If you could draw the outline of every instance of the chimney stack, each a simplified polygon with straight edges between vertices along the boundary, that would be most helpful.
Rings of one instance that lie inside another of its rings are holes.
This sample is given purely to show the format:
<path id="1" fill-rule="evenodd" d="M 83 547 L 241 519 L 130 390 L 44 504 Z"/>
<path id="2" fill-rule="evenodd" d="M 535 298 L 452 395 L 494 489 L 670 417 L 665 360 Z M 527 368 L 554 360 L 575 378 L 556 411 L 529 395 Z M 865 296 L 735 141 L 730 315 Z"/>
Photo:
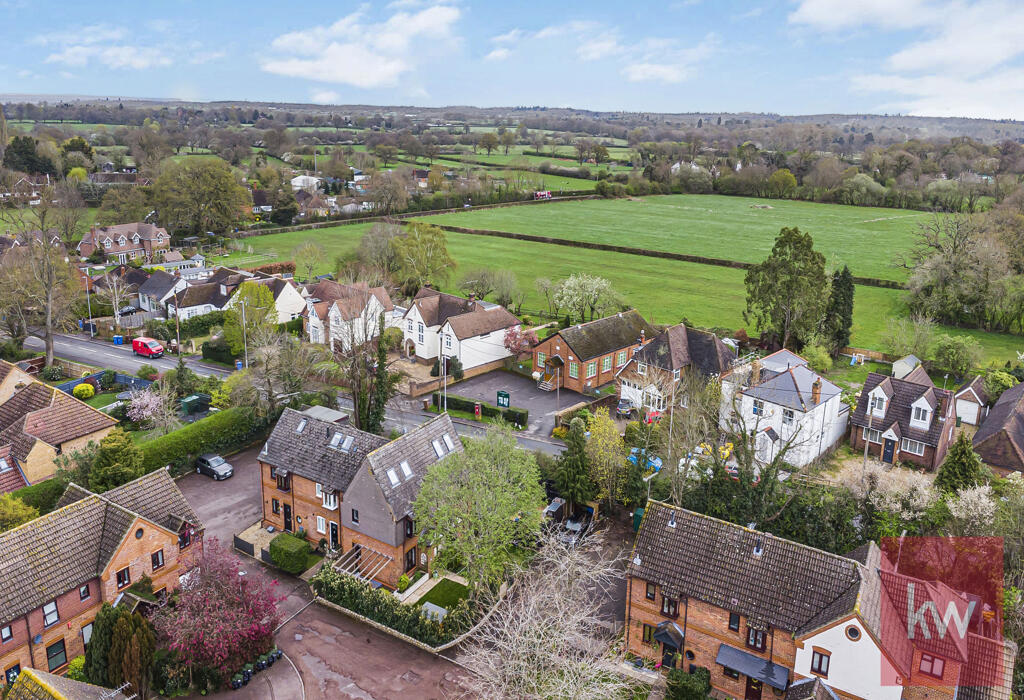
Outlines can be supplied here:
<path id="1" fill-rule="evenodd" d="M 812 385 L 812 402 L 815 406 L 820 402 L 821 394 L 821 381 L 820 377 L 815 379 L 814 383 Z"/>

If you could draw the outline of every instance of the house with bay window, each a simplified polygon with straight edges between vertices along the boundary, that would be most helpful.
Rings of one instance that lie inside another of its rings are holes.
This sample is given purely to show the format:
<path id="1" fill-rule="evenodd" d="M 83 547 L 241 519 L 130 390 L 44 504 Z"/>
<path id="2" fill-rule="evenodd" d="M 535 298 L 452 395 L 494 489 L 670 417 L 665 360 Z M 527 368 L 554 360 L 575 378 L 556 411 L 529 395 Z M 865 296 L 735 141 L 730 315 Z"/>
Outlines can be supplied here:
<path id="1" fill-rule="evenodd" d="M 125 264 L 133 260 L 152 262 L 161 260 L 164 254 L 170 250 L 170 236 L 166 230 L 152 224 L 139 222 L 106 226 L 91 226 L 89 231 L 85 233 L 77 248 L 80 255 L 85 258 L 100 250 L 108 261 Z"/>
<path id="2" fill-rule="evenodd" d="M 541 389 L 550 391 L 560 387 L 581 393 L 603 386 L 615 380 L 617 372 L 623 369 L 638 350 L 650 342 L 658 335 L 657 329 L 645 320 L 634 308 L 607 317 L 561 329 L 533 347 L 533 369 Z"/>
<path id="3" fill-rule="evenodd" d="M 933 471 L 942 463 L 955 433 L 955 403 L 952 391 L 935 387 L 923 368 L 919 367 L 902 379 L 869 372 L 851 420 L 854 427 L 850 437 L 851 446 L 860 452 L 867 442 L 869 452 L 886 463 L 910 462 Z"/>
<path id="4" fill-rule="evenodd" d="M 203 526 L 167 471 L 162 469 L 99 495 L 71 483 L 52 512 L 0 534 L 0 567 L 3 583 L 0 593 L 0 685 L 13 685 L 22 670 L 30 668 L 56 673 L 65 672 L 69 660 L 83 653 L 90 639 L 94 618 L 104 602 L 137 605 L 141 601 L 130 590 L 133 584 L 148 576 L 159 599 L 178 587 L 181 577 L 193 568 L 202 552 Z"/>
<path id="5" fill-rule="evenodd" d="M 285 409 L 259 455 L 264 525 L 305 537 L 315 545 L 321 543 L 341 553 L 336 565 L 359 577 L 395 588 L 401 575 L 429 565 L 430 553 L 420 548 L 411 508 L 428 467 L 462 450 L 462 444 L 447 413 L 441 415 L 392 440 L 356 429 L 345 422 L 327 420 L 314 413 Z"/>

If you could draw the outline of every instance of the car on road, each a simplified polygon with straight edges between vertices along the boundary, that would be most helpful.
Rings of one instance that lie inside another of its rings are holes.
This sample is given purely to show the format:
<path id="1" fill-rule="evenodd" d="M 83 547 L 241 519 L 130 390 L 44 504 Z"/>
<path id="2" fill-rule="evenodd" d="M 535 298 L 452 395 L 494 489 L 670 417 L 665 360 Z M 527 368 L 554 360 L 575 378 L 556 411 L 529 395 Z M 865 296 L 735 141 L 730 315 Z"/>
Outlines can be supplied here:
<path id="1" fill-rule="evenodd" d="M 196 467 L 196 472 L 200 474 L 204 474 L 211 477 L 215 480 L 220 480 L 230 478 L 233 474 L 233 467 L 222 456 L 211 453 L 201 455 L 197 460 Z"/>
<path id="2" fill-rule="evenodd" d="M 628 418 L 632 416 L 636 409 L 631 400 L 626 398 L 622 398 L 618 402 L 616 409 L 617 416 L 623 418 Z"/>
<path id="3" fill-rule="evenodd" d="M 162 345 L 154 339 L 145 336 L 141 336 L 132 340 L 132 348 L 133 354 L 151 358 L 158 358 L 164 356 L 164 349 Z"/>

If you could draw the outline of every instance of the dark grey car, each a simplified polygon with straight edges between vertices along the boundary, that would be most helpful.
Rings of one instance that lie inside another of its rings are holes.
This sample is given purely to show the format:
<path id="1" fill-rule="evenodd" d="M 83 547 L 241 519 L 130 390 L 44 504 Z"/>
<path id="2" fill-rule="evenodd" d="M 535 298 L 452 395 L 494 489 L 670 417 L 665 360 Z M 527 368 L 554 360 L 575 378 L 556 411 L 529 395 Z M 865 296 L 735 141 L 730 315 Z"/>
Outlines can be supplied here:
<path id="1" fill-rule="evenodd" d="M 231 464 L 227 462 L 219 455 L 209 453 L 200 456 L 197 460 L 196 473 L 205 474 L 211 477 L 215 480 L 220 480 L 230 478 L 233 474 L 233 468 Z"/>

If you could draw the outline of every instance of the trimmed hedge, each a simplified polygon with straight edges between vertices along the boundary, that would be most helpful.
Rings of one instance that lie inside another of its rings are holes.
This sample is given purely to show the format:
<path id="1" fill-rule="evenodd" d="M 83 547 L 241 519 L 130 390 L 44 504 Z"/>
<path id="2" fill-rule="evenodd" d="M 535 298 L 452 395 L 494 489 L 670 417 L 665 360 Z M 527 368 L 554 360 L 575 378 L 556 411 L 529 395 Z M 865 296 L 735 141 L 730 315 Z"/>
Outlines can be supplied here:
<path id="1" fill-rule="evenodd" d="M 64 492 L 66 487 L 64 483 L 56 479 L 50 479 L 13 491 L 12 495 L 20 499 L 26 504 L 36 508 L 41 515 L 51 512 Z"/>
<path id="2" fill-rule="evenodd" d="M 435 647 L 453 640 L 472 626 L 475 616 L 468 600 L 462 600 L 448 613 L 443 622 L 436 622 L 425 617 L 419 605 L 403 605 L 394 595 L 384 588 L 372 589 L 363 581 L 339 572 L 325 565 L 310 582 L 315 593 L 326 600 L 393 629 L 426 644 Z"/>
<path id="3" fill-rule="evenodd" d="M 208 340 L 201 345 L 201 354 L 203 358 L 227 364 L 234 364 L 235 359 L 227 346 L 219 347 L 211 344 Z"/>
<path id="4" fill-rule="evenodd" d="M 200 337 L 207 335 L 212 327 L 223 325 L 225 316 L 225 311 L 213 311 L 206 314 L 191 317 L 180 321 L 180 335 L 183 340 Z M 146 325 L 147 332 L 153 334 L 156 328 L 164 329 L 159 335 L 166 335 L 167 340 L 175 338 L 177 330 L 173 319 L 165 321 L 150 320 Z"/>
<path id="5" fill-rule="evenodd" d="M 260 419 L 249 409 L 237 407 L 219 412 L 167 434 L 145 442 L 141 445 L 144 471 L 148 473 L 171 463 L 179 469 L 191 467 L 196 456 L 208 452 L 225 452 L 235 450 L 250 444 L 266 434 L 270 422 Z"/>
<path id="6" fill-rule="evenodd" d="M 295 273 L 297 264 L 293 261 L 281 261 L 266 264 L 254 267 L 245 268 L 246 270 L 254 272 L 261 272 L 267 274 Z"/>
<path id="7" fill-rule="evenodd" d="M 298 575 L 304 571 L 308 553 L 312 550 L 307 541 L 286 533 L 282 532 L 271 540 L 269 551 L 274 565 L 291 574 Z"/>
<path id="8" fill-rule="evenodd" d="M 524 427 L 528 426 L 528 409 L 513 408 L 502 409 L 482 401 L 476 401 L 449 394 L 447 398 L 448 408 L 473 413 L 478 402 L 481 406 L 481 413 L 483 417 L 496 418 L 501 418 L 507 422 Z M 440 408 L 442 401 L 440 392 L 434 392 L 432 396 L 433 406 Z"/>
<path id="9" fill-rule="evenodd" d="M 292 333 L 301 332 L 303 328 L 303 320 L 300 316 L 300 318 L 293 319 L 284 323 L 278 324 L 278 330 L 282 332 Z"/>

